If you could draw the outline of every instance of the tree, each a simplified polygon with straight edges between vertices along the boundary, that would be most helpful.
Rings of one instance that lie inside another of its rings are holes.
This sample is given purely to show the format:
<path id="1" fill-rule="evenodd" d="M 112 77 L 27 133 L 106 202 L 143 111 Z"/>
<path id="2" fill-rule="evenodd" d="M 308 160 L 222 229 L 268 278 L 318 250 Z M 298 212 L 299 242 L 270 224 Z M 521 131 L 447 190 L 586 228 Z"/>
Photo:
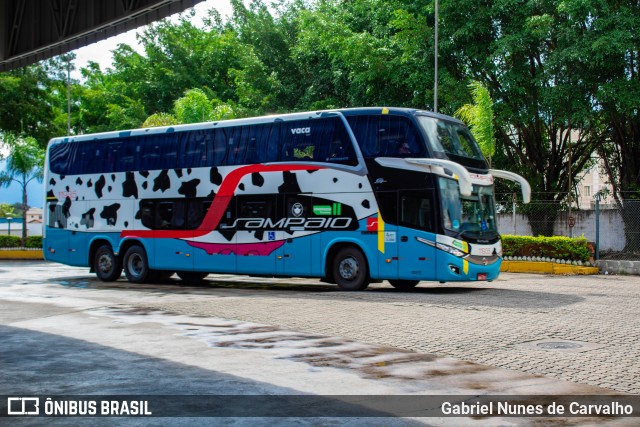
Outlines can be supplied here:
<path id="1" fill-rule="evenodd" d="M 490 94 L 487 88 L 477 81 L 472 81 L 469 86 L 474 102 L 473 104 L 465 104 L 456 111 L 456 115 L 460 117 L 470 128 L 481 149 L 484 156 L 489 159 L 489 165 L 491 165 L 491 159 L 495 152 L 495 135 L 493 107 L 493 102 Z"/>
<path id="2" fill-rule="evenodd" d="M 597 0 L 586 3 L 575 0 L 566 0 L 559 4 L 559 11 L 570 24 L 562 34 L 564 43 L 571 47 L 562 59 L 565 66 L 570 67 L 588 90 L 588 102 L 591 107 L 594 125 L 589 130 L 589 138 L 602 142 L 597 150 L 603 159 L 613 189 L 613 193 L 625 225 L 626 250 L 630 252 L 640 252 L 640 234 L 636 232 L 640 227 L 640 153 L 640 37 L 640 3 L 609 0 Z"/>
<path id="3" fill-rule="evenodd" d="M 156 127 L 169 126 L 179 124 L 178 120 L 172 114 L 166 113 L 155 113 L 147 118 L 143 123 L 141 127 L 145 128 L 150 127 Z"/>
<path id="4" fill-rule="evenodd" d="M 190 89 L 185 92 L 183 97 L 176 100 L 174 104 L 174 108 L 175 116 L 179 122 L 184 124 L 202 122 L 209 120 L 212 114 L 213 108 L 211 103 L 204 92 L 200 89 Z"/>
<path id="5" fill-rule="evenodd" d="M 494 106 L 497 143 L 494 164 L 505 169 L 513 170 L 527 178 L 535 192 L 532 196 L 532 204 L 526 207 L 534 235 L 553 235 L 553 227 L 560 204 L 570 190 L 569 185 L 588 163 L 597 143 L 588 133 L 594 125 L 592 105 L 583 100 L 589 99 L 588 90 L 572 68 L 559 59 L 574 47 L 566 44 L 562 36 L 571 23 L 558 9 L 559 1 L 492 2 L 487 0 L 479 2 L 469 1 L 441 2 L 443 39 L 448 41 L 442 48 L 453 60 L 442 63 L 456 79 L 471 78 L 483 83 L 489 90 L 495 102 Z M 567 167 L 570 150 L 573 165 Z"/>
<path id="6" fill-rule="evenodd" d="M 79 120 L 84 131 L 91 133 L 123 129 L 139 128 L 148 115 L 145 108 L 143 100 L 137 97 L 138 95 L 132 92 L 140 82 L 135 80 L 125 80 L 111 72 L 103 72 L 97 63 L 90 63 L 88 67 L 83 69 L 82 72 L 85 82 L 79 96 L 80 100 Z M 132 51 L 130 47 L 121 45 L 118 50 Z"/>
<path id="7" fill-rule="evenodd" d="M 18 137 L 9 133 L 5 133 L 2 135 L 4 143 L 9 149 L 9 154 L 6 160 L 6 170 L 0 173 L 0 187 L 8 187 L 13 181 L 21 187 L 23 212 L 22 245 L 24 246 L 27 238 L 26 217 L 26 213 L 28 209 L 27 188 L 28 184 L 34 180 L 41 182 L 43 178 L 43 172 L 45 152 L 34 138 L 30 137 Z"/>
<path id="8" fill-rule="evenodd" d="M 4 203 L 0 204 L 0 218 L 7 218 L 8 216 L 15 217 L 16 215 L 15 211 L 13 206 L 7 203 Z"/>
<path id="9" fill-rule="evenodd" d="M 44 147 L 50 138 L 61 134 L 66 131 L 61 129 L 55 119 L 57 115 L 55 96 L 50 89 L 53 81 L 45 68 L 45 64 L 41 63 L 0 74 L 0 119 L 0 132 L 10 132 L 14 134 L 24 134 L 33 136 Z"/>

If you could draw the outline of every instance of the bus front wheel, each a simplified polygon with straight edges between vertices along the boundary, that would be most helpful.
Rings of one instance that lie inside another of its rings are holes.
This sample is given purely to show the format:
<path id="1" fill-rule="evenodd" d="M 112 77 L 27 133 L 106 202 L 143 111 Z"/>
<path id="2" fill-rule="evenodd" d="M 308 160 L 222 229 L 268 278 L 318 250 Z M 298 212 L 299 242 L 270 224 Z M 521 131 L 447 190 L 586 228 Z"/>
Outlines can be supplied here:
<path id="1" fill-rule="evenodd" d="M 368 269 L 366 260 L 362 252 L 358 249 L 354 247 L 345 247 L 338 251 L 333 262 L 333 277 L 340 289 L 348 291 L 357 291 L 364 290 L 369 284 Z"/>
<path id="2" fill-rule="evenodd" d="M 105 244 L 99 247 L 96 252 L 94 258 L 94 268 L 97 278 L 104 282 L 111 282 L 117 280 L 120 276 L 122 272 L 122 267 L 119 260 L 115 255 L 110 245 Z"/>
<path id="3" fill-rule="evenodd" d="M 401 291 L 408 291 L 413 289 L 420 282 L 417 280 L 389 280 L 389 283 L 395 288 Z"/>
<path id="4" fill-rule="evenodd" d="M 141 283 L 145 282 L 150 273 L 146 252 L 142 246 L 134 245 L 126 251 L 124 258 L 124 268 L 125 274 L 129 282 L 136 283 Z"/>

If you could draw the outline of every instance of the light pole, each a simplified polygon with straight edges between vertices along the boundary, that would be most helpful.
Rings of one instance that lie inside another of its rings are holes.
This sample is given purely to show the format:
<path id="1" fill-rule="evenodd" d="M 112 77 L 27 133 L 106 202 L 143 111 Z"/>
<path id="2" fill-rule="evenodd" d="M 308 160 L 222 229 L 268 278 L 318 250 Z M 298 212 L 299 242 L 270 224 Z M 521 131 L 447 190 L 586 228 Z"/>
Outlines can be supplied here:
<path id="1" fill-rule="evenodd" d="M 434 52 L 435 61 L 434 68 L 434 112 L 438 112 L 438 0 L 435 0 L 435 26 L 434 31 L 435 29 Z"/>
<path id="2" fill-rule="evenodd" d="M 11 236 L 11 230 L 10 226 L 11 224 L 11 220 L 13 219 L 11 215 L 7 215 L 6 220 L 7 218 L 8 226 L 8 236 Z"/>
<path id="3" fill-rule="evenodd" d="M 67 59 L 67 135 L 70 135 L 70 121 L 71 123 L 70 114 L 70 108 L 71 110 L 70 101 L 70 62 L 71 60 L 69 56 Z"/>

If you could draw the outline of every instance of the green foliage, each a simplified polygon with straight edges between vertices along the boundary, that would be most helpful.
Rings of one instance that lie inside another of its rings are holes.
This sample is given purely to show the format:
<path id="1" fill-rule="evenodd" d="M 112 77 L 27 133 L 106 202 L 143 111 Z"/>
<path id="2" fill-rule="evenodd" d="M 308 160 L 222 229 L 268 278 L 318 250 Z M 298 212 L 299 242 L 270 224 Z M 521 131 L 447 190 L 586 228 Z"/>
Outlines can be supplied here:
<path id="1" fill-rule="evenodd" d="M 27 191 L 27 186 L 32 180 L 42 181 L 45 155 L 45 151 L 41 148 L 36 140 L 31 137 L 18 137 L 9 133 L 4 133 L 2 137 L 4 144 L 9 148 L 9 155 L 6 160 L 6 166 L 5 171 L 0 172 L 0 187 L 7 187 L 13 182 L 20 186 L 22 194 L 23 215 L 23 223 L 26 223 L 26 213 L 28 204 Z M 26 240 L 27 229 L 23 226 L 22 233 L 22 242 Z"/>
<path id="2" fill-rule="evenodd" d="M 42 248 L 42 236 L 28 236 L 24 245 L 22 245 L 22 241 L 20 237 L 16 236 L 0 235 L 0 248 L 16 248 L 20 247 L 33 248 Z"/>
<path id="3" fill-rule="evenodd" d="M 0 132 L 31 135 L 44 147 L 50 138 L 63 132 L 63 128 L 56 126 L 55 117 L 62 107 L 57 105 L 56 96 L 56 91 L 52 90 L 55 85 L 55 80 L 47 73 L 46 62 L 0 74 L 0 120 Z M 66 111 L 66 102 L 64 106 Z"/>
<path id="4" fill-rule="evenodd" d="M 502 235 L 503 256 L 533 256 L 546 257 L 565 260 L 581 261 L 586 262 L 592 256 L 588 247 L 588 242 L 584 237 L 580 238 L 571 238 L 558 236 L 548 237 L 540 236 L 536 237 L 528 236 L 524 236 Z"/>
<path id="5" fill-rule="evenodd" d="M 456 111 L 456 115 L 469 126 L 485 157 L 490 159 L 493 155 L 495 151 L 495 131 L 493 123 L 494 119 L 493 108 L 493 102 L 488 89 L 481 83 L 477 81 L 472 81 L 469 86 L 474 102 L 473 104 L 465 104 Z"/>
<path id="6" fill-rule="evenodd" d="M 147 118 L 143 123 L 141 127 L 145 128 L 150 127 L 156 127 L 169 126 L 179 124 L 178 120 L 172 114 L 166 113 L 155 113 Z"/>
<path id="7" fill-rule="evenodd" d="M 0 235 L 0 247 L 5 248 L 10 248 L 21 247 L 21 241 L 20 237 L 16 236 L 14 236 Z"/>
<path id="8" fill-rule="evenodd" d="M 28 236 L 26 240 L 25 247 L 30 248 L 42 248 L 43 237 L 41 236 Z"/>
<path id="9" fill-rule="evenodd" d="M 6 218 L 10 215 L 14 219 L 17 215 L 13 206 L 9 204 L 5 203 L 1 203 L 3 204 L 0 204 L 0 218 Z"/>
<path id="10" fill-rule="evenodd" d="M 279 0 L 275 2 L 232 0 L 233 16 L 225 23 L 212 11 L 201 29 L 194 25 L 191 12 L 184 14 L 178 22 L 167 20 L 152 24 L 139 37 L 143 53 L 123 44 L 114 50 L 112 67 L 102 70 L 95 62 L 82 70 L 83 82 L 71 82 L 72 132 L 77 134 L 174 123 L 170 113 L 181 123 L 306 110 L 374 105 L 432 109 L 434 69 L 434 2 L 409 0 Z M 544 192 L 546 199 L 558 200 L 569 188 L 568 150 L 571 145 L 573 182 L 588 164 L 595 149 L 605 158 L 616 195 L 625 190 L 627 198 L 640 195 L 640 140 L 638 100 L 640 96 L 640 3 L 599 0 L 497 1 L 439 0 L 439 111 L 450 115 L 468 103 L 489 112 L 489 92 L 493 101 L 493 121 L 487 115 L 471 128 L 495 167 L 510 170 L 526 176 L 535 192 Z M 49 137 L 66 133 L 66 58 L 61 58 L 0 75 L 0 131 L 32 135 L 43 148 Z M 548 214 L 542 232 L 552 235 L 554 214 Z M 475 81 L 488 92 L 469 93 L 467 82 Z M 495 138 L 495 153 L 485 142 Z"/>
<path id="11" fill-rule="evenodd" d="M 213 110 L 211 103 L 202 89 L 190 89 L 185 92 L 184 96 L 175 101 L 174 106 L 175 117 L 177 118 L 178 122 L 184 124 L 202 122 L 209 120 Z"/>

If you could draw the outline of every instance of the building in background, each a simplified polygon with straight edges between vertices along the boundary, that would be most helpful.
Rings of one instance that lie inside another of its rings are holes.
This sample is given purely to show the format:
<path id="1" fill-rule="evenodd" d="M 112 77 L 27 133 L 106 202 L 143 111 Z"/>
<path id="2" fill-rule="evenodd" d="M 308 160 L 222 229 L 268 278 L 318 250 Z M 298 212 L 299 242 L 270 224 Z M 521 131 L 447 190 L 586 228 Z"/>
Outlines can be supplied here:
<path id="1" fill-rule="evenodd" d="M 593 158 L 593 165 L 576 178 L 576 200 L 573 205 L 580 209 L 586 210 L 595 209 L 595 195 L 600 193 L 600 208 L 604 209 L 611 208 L 615 208 L 615 201 L 613 197 L 613 188 L 609 182 L 609 178 L 604 167 L 604 162 L 601 158 L 594 154 Z"/>
<path id="2" fill-rule="evenodd" d="M 27 216 L 26 220 L 28 224 L 33 223 L 40 223 L 41 225 L 43 218 L 43 211 L 41 208 L 31 207 L 27 212 Z"/>

